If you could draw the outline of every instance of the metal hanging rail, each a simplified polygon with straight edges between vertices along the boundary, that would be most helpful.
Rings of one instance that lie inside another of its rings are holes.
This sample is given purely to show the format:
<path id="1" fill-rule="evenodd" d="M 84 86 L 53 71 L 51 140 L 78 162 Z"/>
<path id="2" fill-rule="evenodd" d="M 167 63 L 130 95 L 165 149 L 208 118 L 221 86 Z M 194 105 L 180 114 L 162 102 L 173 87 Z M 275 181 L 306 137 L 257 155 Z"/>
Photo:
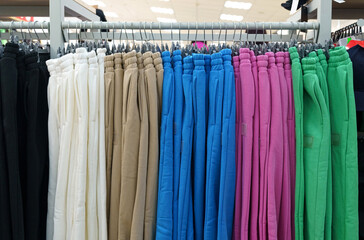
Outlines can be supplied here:
<path id="1" fill-rule="evenodd" d="M 62 28 L 65 29 L 131 29 L 138 30 L 136 29 L 157 30 L 168 30 L 172 29 L 177 30 L 228 30 L 240 29 L 249 30 L 263 29 L 282 30 L 305 30 L 309 29 L 316 30 L 320 27 L 317 22 L 242 22 L 233 22 L 229 23 L 223 22 L 215 22 L 197 23 L 191 22 L 169 23 L 143 22 L 88 22 L 62 22 Z M 48 29 L 50 24 L 49 22 L 0 22 L 0 28 L 9 29 Z"/>
<path id="2" fill-rule="evenodd" d="M 236 29 L 238 30 L 242 29 L 247 30 L 265 29 L 280 30 L 302 30 L 313 29 L 317 30 L 319 28 L 319 24 L 316 22 L 309 22 L 311 23 L 303 22 L 233 22 L 229 23 L 225 22 L 201 22 L 197 23 L 193 22 L 167 23 L 145 22 L 62 22 L 62 29 L 131 29 L 138 30 L 136 29 L 157 30 L 197 30 L 232 30 Z"/>

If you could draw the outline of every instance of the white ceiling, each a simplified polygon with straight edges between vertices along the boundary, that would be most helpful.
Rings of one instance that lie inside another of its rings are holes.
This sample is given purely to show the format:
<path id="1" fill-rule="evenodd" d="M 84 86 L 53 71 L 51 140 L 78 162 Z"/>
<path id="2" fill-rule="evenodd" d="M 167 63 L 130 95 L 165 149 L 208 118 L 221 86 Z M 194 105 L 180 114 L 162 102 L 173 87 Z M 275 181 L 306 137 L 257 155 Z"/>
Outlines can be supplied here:
<path id="1" fill-rule="evenodd" d="M 106 5 L 102 7 L 98 6 L 106 13 L 106 17 L 108 21 L 137 21 L 156 22 L 158 17 L 163 18 L 170 18 L 175 19 L 179 22 L 203 22 L 220 21 L 220 14 L 226 14 L 239 15 L 244 17 L 243 22 L 247 21 L 251 22 L 258 21 L 285 21 L 289 16 L 289 11 L 283 9 L 280 5 L 284 0 L 234 0 L 237 1 L 249 2 L 253 4 L 249 10 L 225 8 L 224 6 L 225 0 L 150 0 L 96 0 L 101 1 Z M 171 15 L 167 14 L 155 13 L 151 11 L 151 7 L 173 8 L 174 14 Z M 117 17 L 112 17 L 108 16 L 109 12 L 117 14 Z"/>

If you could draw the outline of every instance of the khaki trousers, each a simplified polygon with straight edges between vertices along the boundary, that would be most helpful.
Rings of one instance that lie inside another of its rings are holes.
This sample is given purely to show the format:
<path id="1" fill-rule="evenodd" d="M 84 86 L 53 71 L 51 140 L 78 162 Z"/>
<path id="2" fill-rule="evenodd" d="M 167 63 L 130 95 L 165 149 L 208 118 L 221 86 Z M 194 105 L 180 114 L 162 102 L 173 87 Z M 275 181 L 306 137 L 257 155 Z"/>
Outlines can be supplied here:
<path id="1" fill-rule="evenodd" d="M 138 73 L 136 52 L 132 51 L 124 55 L 125 66 L 123 92 L 123 122 L 122 145 L 122 157 L 123 161 L 121 163 L 121 186 L 118 230 L 119 228 L 118 237 L 121 240 L 129 240 L 131 235 L 131 226 L 136 192 L 138 165 L 139 146 L 140 126 L 141 124 L 138 103 Z"/>
<path id="2" fill-rule="evenodd" d="M 143 58 L 141 53 L 139 51 L 137 54 L 138 68 L 139 73 L 138 78 L 138 93 L 139 111 L 141 123 L 140 128 L 139 150 L 137 174 L 137 181 L 136 192 L 131 230 L 131 239 L 139 240 L 143 240 L 144 218 L 144 213 L 146 197 L 146 183 L 147 177 L 148 155 L 148 142 L 149 131 L 148 112 L 147 107 L 146 86 L 146 82 L 144 72 Z"/>
<path id="3" fill-rule="evenodd" d="M 114 63 L 115 81 L 114 85 L 115 89 L 114 114 L 113 142 L 112 166 L 111 167 L 111 182 L 110 203 L 110 210 L 108 219 L 109 223 L 109 233 L 108 235 L 110 240 L 117 240 L 118 234 L 118 218 L 119 214 L 120 194 L 121 168 L 121 155 L 122 133 L 122 117 L 123 95 L 123 85 L 124 71 L 122 68 L 122 54 L 117 52 L 114 56 Z"/>
<path id="4" fill-rule="evenodd" d="M 159 149 L 159 114 L 161 110 L 159 106 L 159 100 L 156 70 L 153 64 L 152 52 L 143 53 L 145 75 L 147 103 L 149 120 L 149 142 L 148 159 L 146 199 L 144 222 L 144 239 L 147 240 L 155 239 L 156 216 L 157 194 L 158 185 Z M 163 78 L 159 79 L 162 83 Z M 162 67 L 161 63 L 159 67 Z"/>

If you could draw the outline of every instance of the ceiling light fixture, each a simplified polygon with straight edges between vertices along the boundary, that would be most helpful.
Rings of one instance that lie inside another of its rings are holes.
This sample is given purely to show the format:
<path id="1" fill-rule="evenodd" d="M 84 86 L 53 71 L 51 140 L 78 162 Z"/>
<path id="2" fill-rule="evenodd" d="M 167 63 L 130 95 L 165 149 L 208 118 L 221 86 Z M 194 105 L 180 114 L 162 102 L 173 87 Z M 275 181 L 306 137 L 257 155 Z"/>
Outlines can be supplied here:
<path id="1" fill-rule="evenodd" d="M 340 3 L 344 3 L 346 1 L 344 0 L 334 0 L 335 2 Z"/>
<path id="2" fill-rule="evenodd" d="M 174 23 L 178 21 L 176 19 L 168 18 L 157 17 L 157 19 L 159 22 Z"/>
<path id="3" fill-rule="evenodd" d="M 174 10 L 170 8 L 164 8 L 156 7 L 152 7 L 150 8 L 152 12 L 166 14 L 170 14 L 170 15 L 174 14 Z"/>
<path id="4" fill-rule="evenodd" d="M 164 2 L 169 2 L 171 0 L 158 0 Z"/>
<path id="5" fill-rule="evenodd" d="M 99 7 L 104 7 L 106 6 L 105 3 L 101 2 L 103 1 L 95 0 L 82 0 L 83 2 L 91 6 L 97 5 Z"/>
<path id="6" fill-rule="evenodd" d="M 221 13 L 220 18 L 221 20 L 234 21 L 241 21 L 243 20 L 243 16 L 238 15 L 222 14 Z"/>
<path id="7" fill-rule="evenodd" d="M 104 12 L 105 16 L 108 17 L 115 18 L 119 17 L 117 13 L 113 12 Z"/>
<path id="8" fill-rule="evenodd" d="M 226 1 L 224 5 L 224 7 L 228 8 L 241 9 L 247 10 L 251 8 L 252 7 L 252 3 L 248 2 L 242 2 L 230 1 Z"/>

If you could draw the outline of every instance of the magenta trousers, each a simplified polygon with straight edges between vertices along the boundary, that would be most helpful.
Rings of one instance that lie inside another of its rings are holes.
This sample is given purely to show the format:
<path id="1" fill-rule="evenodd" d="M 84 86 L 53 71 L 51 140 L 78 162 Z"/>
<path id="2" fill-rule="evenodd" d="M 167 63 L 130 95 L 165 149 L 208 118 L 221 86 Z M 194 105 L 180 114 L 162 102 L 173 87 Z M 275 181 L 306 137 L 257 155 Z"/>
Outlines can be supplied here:
<path id="1" fill-rule="evenodd" d="M 262 240 L 267 240 L 267 198 L 268 190 L 267 192 L 268 182 L 268 157 L 270 142 L 271 109 L 271 89 L 269 76 L 267 68 L 268 66 L 268 55 L 261 55 L 257 57 L 258 72 L 259 90 L 259 110 L 260 118 L 259 125 L 260 147 L 260 156 L 259 160 L 260 165 L 259 198 L 259 219 L 258 223 L 259 239 Z"/>
<path id="2" fill-rule="evenodd" d="M 283 136 L 283 185 L 281 202 L 281 206 L 279 214 L 278 231 L 278 239 L 283 240 L 289 240 L 291 237 L 291 177 L 290 154 L 289 141 L 288 120 L 289 98 L 287 81 L 285 76 L 284 63 L 285 52 L 276 52 L 276 62 L 278 70 L 281 93 L 282 112 Z"/>
<path id="3" fill-rule="evenodd" d="M 242 101 L 244 105 L 242 109 L 242 113 L 243 123 L 242 122 L 243 147 L 242 156 L 243 154 L 242 169 L 242 189 L 241 222 L 238 218 L 234 223 L 234 232 L 233 239 L 248 239 L 249 231 L 250 202 L 252 177 L 253 144 L 253 140 L 255 101 L 255 83 L 252 68 L 250 50 L 246 48 L 240 49 L 240 73 L 242 93 Z M 239 212 L 239 208 L 235 209 L 235 213 Z"/>
<path id="4" fill-rule="evenodd" d="M 259 124 L 260 115 L 259 110 L 259 88 L 258 73 L 258 69 L 255 55 L 253 51 L 250 51 L 252 68 L 252 71 L 254 79 L 255 100 L 254 109 L 253 134 L 253 152 L 252 167 L 251 198 L 250 211 L 249 234 L 249 240 L 258 240 L 258 221 L 259 199 L 259 169 L 260 171 L 259 156 Z"/>
<path id="5" fill-rule="evenodd" d="M 270 139 L 268 162 L 267 164 L 268 168 L 268 182 L 267 189 L 268 193 L 267 210 L 267 220 L 268 240 L 278 240 L 278 224 L 280 220 L 279 217 L 282 194 L 283 172 L 284 146 L 283 145 L 284 139 L 283 128 L 281 90 L 278 70 L 275 61 L 274 53 L 269 52 L 265 54 L 268 56 L 268 70 L 271 87 L 271 116 Z"/>

